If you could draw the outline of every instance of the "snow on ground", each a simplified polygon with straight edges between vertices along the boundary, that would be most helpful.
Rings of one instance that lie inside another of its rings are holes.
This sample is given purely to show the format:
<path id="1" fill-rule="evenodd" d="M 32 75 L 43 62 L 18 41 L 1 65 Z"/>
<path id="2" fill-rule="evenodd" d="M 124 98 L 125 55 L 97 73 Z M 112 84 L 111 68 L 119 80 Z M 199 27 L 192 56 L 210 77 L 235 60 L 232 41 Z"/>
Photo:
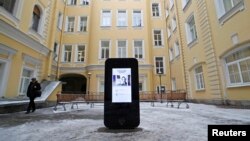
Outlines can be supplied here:
<path id="1" fill-rule="evenodd" d="M 103 105 L 97 104 L 91 109 L 90 105 L 84 104 L 80 105 L 79 109 L 70 109 L 69 104 L 66 113 L 61 106 L 57 111 L 53 111 L 53 107 L 43 109 L 39 109 L 35 112 L 27 115 L 23 112 L 0 115 L 0 140 L 3 141 L 53 141 L 61 140 L 60 141 L 78 140 L 82 141 L 86 140 L 91 141 L 167 141 L 207 141 L 207 125 L 212 124 L 250 124 L 250 109 L 242 109 L 220 108 L 212 105 L 196 104 L 189 103 L 190 108 L 186 109 L 184 103 L 180 109 L 167 107 L 166 104 L 156 103 L 155 107 L 151 107 L 149 103 L 140 103 L 140 126 L 136 129 L 130 131 L 128 130 L 109 130 L 104 127 L 103 120 Z"/>

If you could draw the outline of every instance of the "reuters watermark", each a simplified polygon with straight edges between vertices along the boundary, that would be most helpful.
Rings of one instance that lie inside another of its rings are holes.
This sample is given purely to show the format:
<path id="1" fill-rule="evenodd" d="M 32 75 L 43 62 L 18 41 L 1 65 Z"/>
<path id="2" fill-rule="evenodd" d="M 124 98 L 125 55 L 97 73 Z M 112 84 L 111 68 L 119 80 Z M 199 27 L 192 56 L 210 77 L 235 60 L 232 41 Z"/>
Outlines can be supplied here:
<path id="1" fill-rule="evenodd" d="M 234 139 L 238 139 L 242 141 L 249 141 L 250 139 L 250 125 L 208 125 L 208 141 L 213 141 L 213 140 L 226 138 L 227 139 L 231 138 Z"/>

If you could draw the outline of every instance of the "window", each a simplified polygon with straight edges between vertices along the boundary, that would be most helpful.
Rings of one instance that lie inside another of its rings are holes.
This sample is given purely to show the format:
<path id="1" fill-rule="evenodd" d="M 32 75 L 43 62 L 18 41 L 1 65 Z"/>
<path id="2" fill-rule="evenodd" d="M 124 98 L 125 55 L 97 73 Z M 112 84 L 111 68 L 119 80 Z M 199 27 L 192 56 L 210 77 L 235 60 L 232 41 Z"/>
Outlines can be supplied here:
<path id="1" fill-rule="evenodd" d="M 164 64 L 163 57 L 155 57 L 155 62 L 156 70 L 155 70 L 157 74 L 164 74 Z"/>
<path id="2" fill-rule="evenodd" d="M 159 17 L 160 15 L 160 8 L 158 3 L 153 3 L 152 6 L 152 13 L 153 17 Z"/>
<path id="3" fill-rule="evenodd" d="M 0 7 L 2 7 L 10 13 L 13 14 L 15 5 L 16 4 L 16 0 L 0 0 Z"/>
<path id="4" fill-rule="evenodd" d="M 87 17 L 79 17 L 78 26 L 78 31 L 82 32 L 86 32 L 87 30 Z"/>
<path id="5" fill-rule="evenodd" d="M 118 10 L 117 19 L 117 26 L 124 27 L 122 26 L 127 26 L 127 14 L 126 10 Z"/>
<path id="6" fill-rule="evenodd" d="M 197 38 L 196 28 L 195 23 L 194 16 L 192 15 L 188 20 L 186 23 L 186 31 L 187 43 L 189 44 L 196 40 Z"/>
<path id="7" fill-rule="evenodd" d="M 203 71 L 202 66 L 198 66 L 200 67 L 195 68 L 194 72 L 195 70 L 195 78 L 196 90 L 201 90 L 205 89 L 204 79 L 203 75 Z"/>
<path id="8" fill-rule="evenodd" d="M 134 57 L 137 59 L 143 59 L 144 58 L 143 53 L 143 41 L 141 40 L 135 40 L 134 43 Z"/>
<path id="9" fill-rule="evenodd" d="M 62 62 L 71 62 L 72 50 L 72 45 L 66 45 L 65 44 L 64 49 L 62 56 Z"/>
<path id="10" fill-rule="evenodd" d="M 154 45 L 157 46 L 162 46 L 163 45 L 162 40 L 162 34 L 161 30 L 154 30 Z"/>
<path id="11" fill-rule="evenodd" d="M 67 5 L 76 5 L 77 0 L 67 0 Z"/>
<path id="12" fill-rule="evenodd" d="M 85 46 L 83 45 L 78 45 L 77 48 L 76 54 L 77 53 L 75 56 L 76 56 L 76 62 L 84 62 L 85 60 Z"/>
<path id="13" fill-rule="evenodd" d="M 75 18 L 76 17 L 67 17 L 66 26 L 66 31 L 69 32 L 74 32 Z"/>
<path id="14" fill-rule="evenodd" d="M 240 2 L 243 0 L 223 0 L 223 3 L 225 11 L 226 12 L 230 11 L 232 8 Z"/>
<path id="15" fill-rule="evenodd" d="M 60 29 L 62 29 L 63 15 L 60 11 L 58 15 L 57 27 Z"/>
<path id="16" fill-rule="evenodd" d="M 83 5 L 89 5 L 90 0 L 80 0 L 80 4 Z"/>
<path id="17" fill-rule="evenodd" d="M 225 22 L 228 19 L 234 15 L 238 12 L 242 11 L 245 7 L 244 6 L 244 0 L 214 0 L 214 1 L 216 8 L 218 18 L 220 22 L 221 23 Z"/>
<path id="18" fill-rule="evenodd" d="M 171 62 L 174 58 L 174 55 L 173 48 L 171 48 L 169 50 L 169 54 L 170 60 Z"/>
<path id="19" fill-rule="evenodd" d="M 134 10 L 133 13 L 133 26 L 135 27 L 139 27 L 143 26 L 142 13 L 142 11 L 138 10 Z"/>
<path id="20" fill-rule="evenodd" d="M 178 57 L 180 55 L 179 42 L 178 41 L 174 43 L 174 47 L 175 57 Z"/>
<path id="21" fill-rule="evenodd" d="M 168 37 L 169 38 L 170 38 L 172 34 L 171 31 L 171 26 L 169 25 L 167 29 Z"/>
<path id="22" fill-rule="evenodd" d="M 143 82 L 139 82 L 139 92 L 142 92 L 143 90 Z"/>
<path id="23" fill-rule="evenodd" d="M 21 95 L 26 95 L 28 86 L 29 86 L 30 80 L 33 75 L 34 71 L 29 69 L 24 68 L 22 74 L 19 93 Z"/>
<path id="24" fill-rule="evenodd" d="M 109 51 L 110 41 L 101 41 L 101 52 L 100 57 L 101 59 L 105 59 L 109 58 Z"/>
<path id="25" fill-rule="evenodd" d="M 176 91 L 177 90 L 176 83 L 176 79 L 174 78 L 172 78 L 171 82 L 172 80 L 172 91 Z"/>
<path id="26" fill-rule="evenodd" d="M 104 81 L 100 81 L 99 84 L 99 92 L 104 92 L 104 88 L 105 84 L 104 86 Z"/>
<path id="27" fill-rule="evenodd" d="M 175 16 L 174 18 L 173 16 L 172 23 L 172 31 L 175 31 L 177 27 L 176 20 Z"/>
<path id="28" fill-rule="evenodd" d="M 59 50 L 58 43 L 55 42 L 54 45 L 54 50 L 53 48 L 54 55 L 53 59 L 54 61 L 58 61 L 58 54 Z"/>
<path id="29" fill-rule="evenodd" d="M 191 0 L 182 0 L 182 8 L 185 9 L 185 8 L 190 1 Z"/>
<path id="30" fill-rule="evenodd" d="M 169 8 L 167 6 L 166 11 L 166 19 L 169 15 Z"/>
<path id="31" fill-rule="evenodd" d="M 229 86 L 233 86 L 248 85 L 250 84 L 250 47 L 246 47 L 248 48 L 243 49 L 232 54 L 225 58 L 227 72 L 228 82 Z"/>
<path id="32" fill-rule="evenodd" d="M 41 12 L 38 6 L 36 4 L 33 10 L 32 25 L 32 29 L 37 32 L 38 32 L 39 25 L 41 16 Z"/>
<path id="33" fill-rule="evenodd" d="M 101 20 L 101 26 L 111 26 L 111 11 L 109 10 L 104 10 L 102 11 Z"/>
<path id="34" fill-rule="evenodd" d="M 127 56 L 127 52 L 126 54 L 127 50 L 126 48 L 127 46 L 127 42 L 124 40 L 121 40 L 117 41 L 117 46 L 118 50 L 117 48 L 118 54 L 118 58 L 126 58 Z"/>
<path id="35" fill-rule="evenodd" d="M 166 90 L 165 86 L 157 86 L 157 93 L 160 94 L 164 94 Z M 161 89 L 161 93 L 160 91 Z"/>
<path id="36" fill-rule="evenodd" d="M 169 0 L 170 9 L 172 9 L 174 5 L 174 1 L 173 0 Z"/>

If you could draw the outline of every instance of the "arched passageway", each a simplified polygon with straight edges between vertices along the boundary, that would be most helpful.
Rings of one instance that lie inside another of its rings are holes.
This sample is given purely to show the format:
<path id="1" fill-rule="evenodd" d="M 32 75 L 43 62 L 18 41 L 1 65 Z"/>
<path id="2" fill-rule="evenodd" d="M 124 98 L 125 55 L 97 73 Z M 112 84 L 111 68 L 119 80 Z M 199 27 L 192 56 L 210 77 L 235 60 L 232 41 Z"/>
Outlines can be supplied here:
<path id="1" fill-rule="evenodd" d="M 86 94 L 86 92 L 87 80 L 85 76 L 77 74 L 65 74 L 67 75 L 62 75 L 59 80 L 63 82 L 62 89 L 62 93 L 66 93 L 81 94 Z"/>

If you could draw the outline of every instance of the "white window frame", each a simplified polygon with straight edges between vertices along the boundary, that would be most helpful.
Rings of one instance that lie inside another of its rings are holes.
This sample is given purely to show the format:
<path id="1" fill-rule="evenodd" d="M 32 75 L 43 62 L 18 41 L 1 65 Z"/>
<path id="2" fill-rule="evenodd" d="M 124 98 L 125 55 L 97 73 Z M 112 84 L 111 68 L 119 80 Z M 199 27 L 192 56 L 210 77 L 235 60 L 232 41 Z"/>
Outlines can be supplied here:
<path id="1" fill-rule="evenodd" d="M 59 12 L 58 15 L 57 27 L 61 30 L 62 30 L 63 19 L 63 15 L 62 12 Z"/>
<path id="2" fill-rule="evenodd" d="M 192 0 L 182 0 L 182 5 L 183 11 L 185 9 L 190 2 Z"/>
<path id="3" fill-rule="evenodd" d="M 128 19 L 127 10 L 117 10 L 117 27 L 124 27 L 128 26 Z M 126 12 L 124 13 L 119 13 L 121 12 Z"/>
<path id="4" fill-rule="evenodd" d="M 164 42 L 163 31 L 160 29 L 154 29 L 153 32 L 153 45 L 156 47 L 163 47 L 164 46 Z M 160 31 L 160 34 L 155 34 L 155 31 Z M 154 37 L 157 36 L 156 38 Z M 159 44 L 160 43 L 162 44 Z"/>
<path id="5" fill-rule="evenodd" d="M 168 37 L 169 39 L 172 35 L 171 28 L 170 24 L 167 29 Z"/>
<path id="6" fill-rule="evenodd" d="M 86 6 L 90 5 L 90 0 L 80 0 L 80 5 L 85 6 Z"/>
<path id="7" fill-rule="evenodd" d="M 174 60 L 174 52 L 172 47 L 170 48 L 169 49 L 169 54 L 170 62 Z"/>
<path id="8" fill-rule="evenodd" d="M 127 44 L 127 40 L 117 40 L 116 44 L 117 48 L 117 57 L 120 58 L 127 58 L 127 47 L 128 49 Z M 125 42 L 125 46 L 119 46 L 119 42 Z M 120 53 L 121 50 L 121 55 Z M 124 54 L 125 52 L 125 56 Z"/>
<path id="9" fill-rule="evenodd" d="M 198 37 L 197 34 L 196 24 L 194 15 L 192 14 L 187 20 L 185 24 L 186 33 L 186 37 L 188 45 L 189 45 L 195 41 L 196 41 Z M 192 25 L 191 26 L 192 20 L 194 24 Z"/>
<path id="10" fill-rule="evenodd" d="M 172 21 L 172 31 L 174 32 L 177 28 L 176 16 L 175 18 L 175 16 L 173 17 L 171 23 Z"/>
<path id="11" fill-rule="evenodd" d="M 87 32 L 87 31 L 88 25 L 87 27 L 88 23 L 88 17 L 86 16 L 79 16 L 78 19 L 78 27 L 77 31 L 80 32 Z M 83 18 L 87 20 L 85 21 L 83 20 L 82 22 L 81 19 Z"/>
<path id="12" fill-rule="evenodd" d="M 11 13 L 3 7 L 0 6 L 0 15 L 3 16 L 14 23 L 17 27 L 18 26 L 20 18 L 21 18 L 21 15 L 23 7 L 24 0 L 16 0 L 14 5 L 13 10 Z"/>
<path id="13" fill-rule="evenodd" d="M 31 79 L 34 75 L 35 73 L 35 69 L 28 67 L 24 66 L 22 69 L 21 73 L 20 77 L 21 76 L 20 80 L 19 89 L 18 91 L 19 95 L 26 95 L 29 84 Z M 31 73 L 31 75 L 29 77 L 23 76 L 24 69 L 25 70 L 32 72 Z M 24 81 L 28 81 L 27 85 L 25 85 Z"/>
<path id="14" fill-rule="evenodd" d="M 194 68 L 194 75 L 195 87 L 197 91 L 202 90 L 206 89 L 205 88 L 204 74 L 202 65 L 200 65 Z M 196 70 L 200 68 L 201 66 L 202 72 L 198 72 L 197 74 Z"/>
<path id="15" fill-rule="evenodd" d="M 72 6 L 77 5 L 77 0 L 67 0 L 67 5 Z"/>
<path id="16" fill-rule="evenodd" d="M 101 18 L 100 22 L 101 20 L 100 26 L 103 27 L 111 27 L 112 25 L 112 11 L 108 9 L 104 9 L 106 10 L 102 10 L 101 13 L 101 17 L 100 20 Z M 104 12 L 108 12 L 110 14 L 105 13 L 107 14 L 105 16 Z"/>
<path id="17" fill-rule="evenodd" d="M 109 40 L 101 40 L 100 43 L 100 48 L 99 53 L 100 51 L 99 55 L 99 59 L 103 60 L 101 59 L 107 59 L 111 57 L 110 51 L 111 49 L 111 41 Z M 102 47 L 102 42 L 109 42 L 109 46 L 107 47 Z M 103 52 L 104 50 L 104 56 L 102 56 Z M 108 56 L 107 54 L 108 52 Z"/>
<path id="18" fill-rule="evenodd" d="M 152 13 L 152 17 L 161 17 L 161 8 L 160 3 L 152 3 L 151 6 Z M 158 11 L 154 11 L 153 6 L 156 5 L 157 5 Z M 160 15 L 157 15 L 158 14 Z"/>
<path id="19" fill-rule="evenodd" d="M 74 32 L 75 30 L 75 24 L 76 18 L 73 16 L 67 16 L 66 18 L 65 31 L 68 32 Z M 69 21 L 70 18 L 74 18 L 74 21 L 72 22 Z"/>
<path id="20" fill-rule="evenodd" d="M 160 94 L 161 94 L 160 89 L 162 92 L 163 95 L 166 91 L 166 86 L 162 85 L 160 86 L 159 84 L 156 88 L 157 93 Z"/>
<path id="21" fill-rule="evenodd" d="M 143 14 L 142 10 L 133 10 L 133 15 L 132 19 L 133 17 L 132 22 L 132 26 L 135 27 L 143 27 L 144 26 L 143 19 Z M 140 13 L 140 16 L 138 16 L 139 14 L 138 15 L 134 13 L 136 12 Z"/>
<path id="22" fill-rule="evenodd" d="M 84 63 L 85 61 L 86 47 L 84 44 L 80 44 L 76 46 L 75 51 L 75 62 Z M 79 51 L 79 47 L 82 46 L 83 46 L 83 50 L 84 51 Z M 82 55 L 81 53 L 83 52 L 85 54 Z M 83 60 L 81 60 L 82 57 Z"/>
<path id="23" fill-rule="evenodd" d="M 139 60 L 142 59 L 144 59 L 144 40 L 133 40 L 134 54 L 133 52 L 134 56 L 133 54 L 134 58 L 135 58 Z M 142 46 L 141 47 L 137 46 L 135 46 L 135 42 L 141 42 L 142 44 Z M 142 52 L 141 56 L 142 54 L 142 57 L 139 57 L 140 55 L 140 49 Z M 135 53 L 138 52 L 137 54 Z M 136 57 L 137 55 L 138 57 Z"/>
<path id="24" fill-rule="evenodd" d="M 175 57 L 178 57 L 180 54 L 180 49 L 179 42 L 177 40 L 174 44 L 174 47 Z"/>
<path id="25" fill-rule="evenodd" d="M 226 57 L 224 59 L 226 74 L 227 83 L 227 87 L 237 87 L 246 86 L 250 86 L 250 82 L 244 82 L 244 78 L 242 72 L 242 67 L 241 69 L 240 63 L 247 61 L 249 61 L 250 60 L 250 56 L 244 56 L 244 58 L 239 58 L 236 60 L 232 61 L 228 63 L 226 62 L 226 58 L 230 56 L 235 54 L 235 56 L 239 56 L 241 55 L 236 53 L 239 51 L 239 52 L 243 51 L 243 53 L 245 49 L 250 49 L 250 45 L 248 45 L 248 47 L 235 50 L 228 55 L 226 55 Z M 233 65 L 237 66 L 238 72 L 236 72 L 239 78 L 238 77 L 239 81 L 240 82 L 232 83 L 232 81 L 230 79 L 230 75 L 232 75 L 229 70 L 229 66 L 232 66 Z M 248 73 L 247 71 L 249 78 L 250 76 L 250 68 L 248 65 L 247 67 Z"/>
<path id="26" fill-rule="evenodd" d="M 65 45 L 63 46 L 62 55 L 61 62 L 66 63 L 70 63 L 72 60 L 72 55 L 73 51 L 72 53 L 73 49 L 73 45 Z M 66 60 L 65 61 L 65 57 L 66 49 L 65 51 L 66 46 L 71 46 L 71 51 L 67 51 L 67 56 Z M 67 58 L 69 58 L 69 60 L 69 61 L 67 61 L 68 59 Z M 69 57 L 69 53 L 70 55 L 70 59 Z"/>
<path id="27" fill-rule="evenodd" d="M 56 61 L 58 61 L 59 50 L 59 46 L 58 42 L 54 42 L 54 46 L 53 50 L 54 56 L 53 60 Z M 55 45 L 56 45 L 56 46 L 55 47 Z"/>
<path id="28" fill-rule="evenodd" d="M 169 5 L 171 10 L 172 9 L 174 5 L 174 0 L 169 0 Z"/>
<path id="29" fill-rule="evenodd" d="M 224 24 L 224 22 L 225 22 L 237 13 L 244 10 L 245 8 L 244 0 L 241 1 L 235 5 L 233 5 L 233 6 L 230 10 L 226 11 L 223 0 L 214 0 L 215 5 L 216 9 L 217 17 L 220 23 L 220 24 Z M 230 1 L 232 2 L 232 0 L 227 0 Z"/>
<path id="30" fill-rule="evenodd" d="M 162 70 L 161 74 L 165 74 L 165 57 L 159 56 L 155 57 L 154 58 L 155 70 L 155 74 L 159 74 L 159 70 Z M 157 60 L 156 59 L 158 58 L 162 58 L 162 64 L 163 62 L 162 66 L 157 66 Z"/>
<path id="31" fill-rule="evenodd" d="M 177 89 L 177 87 L 176 78 L 172 78 L 171 81 L 172 86 L 170 87 L 172 87 L 172 91 L 176 91 Z"/>

